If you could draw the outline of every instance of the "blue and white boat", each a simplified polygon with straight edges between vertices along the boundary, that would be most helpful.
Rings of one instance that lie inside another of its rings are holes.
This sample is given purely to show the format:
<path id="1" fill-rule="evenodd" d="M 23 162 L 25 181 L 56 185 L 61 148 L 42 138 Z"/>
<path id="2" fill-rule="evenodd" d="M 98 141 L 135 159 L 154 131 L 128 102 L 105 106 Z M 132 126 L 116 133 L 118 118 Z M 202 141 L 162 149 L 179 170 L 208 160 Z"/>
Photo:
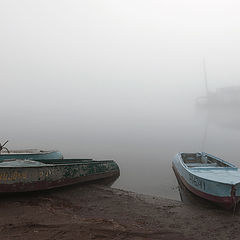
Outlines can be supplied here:
<path id="1" fill-rule="evenodd" d="M 173 169 L 177 178 L 184 184 L 187 189 L 198 196 L 218 204 L 225 208 L 230 209 L 235 208 L 237 204 L 240 200 L 240 169 L 233 165 L 223 160 L 209 154 L 203 152 L 193 153 L 181 153 L 183 152 L 177 154 L 174 158 L 172 163 Z"/>

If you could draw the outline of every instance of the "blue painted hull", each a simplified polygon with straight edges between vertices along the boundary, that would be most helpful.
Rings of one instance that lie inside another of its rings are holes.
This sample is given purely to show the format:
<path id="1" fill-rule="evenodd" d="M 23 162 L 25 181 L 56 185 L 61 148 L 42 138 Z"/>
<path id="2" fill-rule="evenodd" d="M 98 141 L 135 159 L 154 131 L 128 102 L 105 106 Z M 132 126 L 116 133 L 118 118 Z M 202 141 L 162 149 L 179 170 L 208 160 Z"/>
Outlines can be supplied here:
<path id="1" fill-rule="evenodd" d="M 25 160 L 23 159 L 33 160 L 40 161 L 38 160 L 51 159 L 63 159 L 63 155 L 58 151 L 37 151 L 27 150 L 25 151 L 21 151 L 21 153 L 16 153 L 12 152 L 8 153 L 1 153 L 0 156 L 0 162 L 4 161 L 5 160 L 16 159 L 20 159 Z"/>
<path id="2" fill-rule="evenodd" d="M 180 152 L 173 158 L 173 169 L 177 178 L 192 192 L 197 195 L 201 197 L 211 201 L 219 204 L 226 208 L 233 208 L 239 202 L 240 198 L 240 171 L 234 166 L 230 164 L 226 167 L 201 167 L 191 168 L 186 165 L 183 160 Z M 225 164 L 228 164 L 222 160 L 215 158 Z M 208 155 L 212 157 L 214 156 Z M 216 176 L 220 175 L 220 177 Z"/>

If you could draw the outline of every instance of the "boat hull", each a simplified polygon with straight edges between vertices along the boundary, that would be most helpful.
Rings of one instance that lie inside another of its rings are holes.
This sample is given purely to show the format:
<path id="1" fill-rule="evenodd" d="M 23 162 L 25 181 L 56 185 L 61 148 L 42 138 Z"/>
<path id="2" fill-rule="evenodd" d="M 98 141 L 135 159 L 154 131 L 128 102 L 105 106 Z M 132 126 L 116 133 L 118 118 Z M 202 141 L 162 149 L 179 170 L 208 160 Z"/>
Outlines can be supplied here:
<path id="1" fill-rule="evenodd" d="M 224 197 L 215 196 L 204 192 L 200 191 L 194 187 L 187 183 L 187 182 L 183 177 L 179 175 L 175 167 L 173 165 L 172 169 L 173 168 L 176 178 L 177 176 L 178 181 L 182 181 L 181 182 L 189 191 L 198 196 L 214 203 L 226 209 L 230 209 L 234 208 L 237 200 L 238 203 L 239 199 L 236 199 L 231 196 L 229 198 L 228 196 Z"/>
<path id="2" fill-rule="evenodd" d="M 174 159 L 172 166 L 173 169 L 176 176 L 178 180 L 182 182 L 187 189 L 194 194 L 200 197 L 210 201 L 221 206 L 222 207 L 226 209 L 230 209 L 234 208 L 239 201 L 240 197 L 236 195 L 236 186 L 234 185 L 227 184 L 216 182 L 210 181 L 206 179 L 201 178 L 198 176 L 196 176 L 192 173 L 182 166 L 180 159 L 179 161 L 180 156 L 178 154 Z"/>
<path id="3" fill-rule="evenodd" d="M 30 167 L 4 167 L 0 168 L 0 193 L 15 192 L 22 192 L 43 190 L 75 184 L 89 181 L 111 177 L 118 176 L 120 172 L 117 164 L 113 161 L 86 161 L 74 163 L 66 163 L 68 160 L 63 160 L 65 164 L 46 164 L 46 166 Z"/>

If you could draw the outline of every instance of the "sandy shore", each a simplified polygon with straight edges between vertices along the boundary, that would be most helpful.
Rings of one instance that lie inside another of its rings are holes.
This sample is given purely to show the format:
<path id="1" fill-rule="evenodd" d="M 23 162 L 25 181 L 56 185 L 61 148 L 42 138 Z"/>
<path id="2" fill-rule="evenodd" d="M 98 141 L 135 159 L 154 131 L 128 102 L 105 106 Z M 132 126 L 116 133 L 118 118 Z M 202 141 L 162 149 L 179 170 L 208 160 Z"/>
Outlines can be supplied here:
<path id="1" fill-rule="evenodd" d="M 8 240 L 9 239 L 40 240 L 69 239 L 105 239 L 143 240 L 150 239 L 179 239 L 184 240 L 189 239 L 214 239 L 219 240 L 224 239 L 240 239 L 240 214 L 232 215 L 232 213 L 217 208 L 213 209 L 196 205 L 189 205 L 181 202 L 124 191 L 101 185 L 94 183 L 75 186 L 55 190 L 25 194 L 5 195 L 1 196 L 0 205 L 0 239 Z"/>

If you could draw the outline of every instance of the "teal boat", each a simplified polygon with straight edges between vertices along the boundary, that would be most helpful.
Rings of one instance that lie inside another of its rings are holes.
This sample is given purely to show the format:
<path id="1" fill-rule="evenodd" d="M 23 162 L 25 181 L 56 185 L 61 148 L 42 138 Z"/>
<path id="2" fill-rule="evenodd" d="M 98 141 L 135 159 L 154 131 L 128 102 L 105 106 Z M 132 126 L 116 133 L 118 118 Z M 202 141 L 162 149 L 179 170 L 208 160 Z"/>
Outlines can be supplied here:
<path id="1" fill-rule="evenodd" d="M 6 141 L 2 146 L 0 143 L 0 162 L 5 161 L 3 160 L 18 159 L 26 159 L 33 160 L 52 159 L 63 159 L 63 156 L 61 152 L 54 150 L 50 150 L 50 151 L 34 149 L 16 150 L 10 150 L 7 148 L 5 146 L 8 141 Z"/>
<path id="2" fill-rule="evenodd" d="M 178 180 L 182 182 L 188 190 L 196 195 L 205 199 L 211 201 L 228 209 L 235 209 L 237 204 L 240 202 L 240 169 L 233 165 L 221 159 L 211 155 L 203 152 L 191 153 L 185 153 L 179 152 L 174 158 L 172 163 L 173 169 Z"/>
<path id="3" fill-rule="evenodd" d="M 116 162 L 112 160 L 95 161 L 90 159 L 44 159 L 36 161 L 30 160 L 16 160 L 6 160 L 0 163 L 0 193 L 15 192 L 23 192 L 43 190 L 55 188 L 94 180 L 103 179 L 119 176 L 120 172 L 119 168 Z"/>

